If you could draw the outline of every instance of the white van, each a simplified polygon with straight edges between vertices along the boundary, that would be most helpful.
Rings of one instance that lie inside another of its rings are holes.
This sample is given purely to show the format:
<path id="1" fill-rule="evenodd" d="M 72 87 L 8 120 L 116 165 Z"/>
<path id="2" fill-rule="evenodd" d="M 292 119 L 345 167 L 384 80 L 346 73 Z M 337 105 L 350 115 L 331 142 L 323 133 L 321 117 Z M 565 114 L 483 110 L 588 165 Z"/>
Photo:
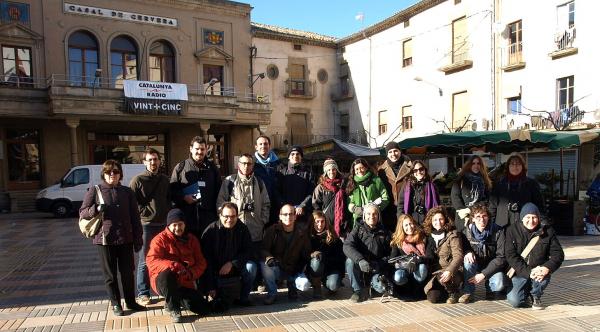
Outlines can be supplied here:
<path id="1" fill-rule="evenodd" d="M 101 175 L 102 165 L 81 165 L 71 168 L 59 182 L 40 191 L 36 197 L 36 210 L 44 212 L 51 212 L 57 217 L 63 218 L 74 212 L 78 211 L 84 198 L 85 194 L 89 188 L 101 182 Z M 141 173 L 146 169 L 144 164 L 122 164 L 123 172 L 122 185 L 128 186 L 132 178 Z"/>

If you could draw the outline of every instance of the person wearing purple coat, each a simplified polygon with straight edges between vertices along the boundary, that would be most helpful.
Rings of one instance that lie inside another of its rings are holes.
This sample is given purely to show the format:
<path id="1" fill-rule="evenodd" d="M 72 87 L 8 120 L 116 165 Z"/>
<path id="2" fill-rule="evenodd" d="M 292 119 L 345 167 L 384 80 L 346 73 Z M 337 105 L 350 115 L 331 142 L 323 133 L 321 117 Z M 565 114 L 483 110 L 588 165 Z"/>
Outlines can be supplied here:
<path id="1" fill-rule="evenodd" d="M 397 216 L 404 214 L 410 215 L 419 225 L 423 225 L 427 212 L 432 208 L 440 205 L 440 198 L 436 187 L 428 174 L 424 161 L 417 160 L 412 163 L 412 174 L 400 192 L 400 196 L 398 200 L 398 205 Z"/>

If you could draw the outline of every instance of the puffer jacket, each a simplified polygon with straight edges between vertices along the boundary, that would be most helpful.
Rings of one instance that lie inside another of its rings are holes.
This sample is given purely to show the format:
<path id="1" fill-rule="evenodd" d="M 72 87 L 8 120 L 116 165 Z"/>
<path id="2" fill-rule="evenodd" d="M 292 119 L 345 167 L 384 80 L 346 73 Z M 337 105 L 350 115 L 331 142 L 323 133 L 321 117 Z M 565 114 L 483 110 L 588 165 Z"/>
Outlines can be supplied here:
<path id="1" fill-rule="evenodd" d="M 355 263 L 358 263 L 359 261 L 364 259 L 371 263 L 378 264 L 381 266 L 386 266 L 385 260 L 390 254 L 390 249 L 391 233 L 385 229 L 380 222 L 373 228 L 362 222 L 350 232 L 344 243 L 343 248 L 344 254 Z"/>
<path id="2" fill-rule="evenodd" d="M 183 239 L 177 238 L 167 227 L 162 232 L 156 235 L 151 242 L 149 250 L 146 259 L 152 289 L 157 293 L 156 281 L 157 275 L 168 269 L 173 269 L 173 263 L 178 262 L 186 266 L 191 274 L 179 274 L 177 277 L 178 285 L 182 287 L 193 289 L 195 288 L 195 280 L 202 276 L 207 267 L 207 263 L 203 255 L 199 241 L 193 234 L 188 233 L 184 235 Z"/>
<path id="3" fill-rule="evenodd" d="M 321 235 L 317 234 L 311 234 L 311 251 L 313 252 L 317 251 L 321 252 L 321 261 L 324 266 L 324 274 L 327 275 L 336 272 L 343 274 L 345 269 L 344 267 L 346 257 L 343 252 L 343 243 L 339 238 L 335 238 L 329 245 L 326 241 L 326 233 Z"/>
<path id="4" fill-rule="evenodd" d="M 101 231 L 93 238 L 93 243 L 99 245 L 119 245 L 133 243 L 135 247 L 142 247 L 142 229 L 138 207 L 135 195 L 130 188 L 119 184 L 113 187 L 109 186 L 106 182 L 102 181 L 99 186 L 106 207 L 102 224 Z M 79 211 L 79 217 L 89 219 L 97 214 L 96 191 L 93 185 L 86 193 L 81 207 Z"/>
<path id="5" fill-rule="evenodd" d="M 564 260 L 564 252 L 552 227 L 545 225 L 540 225 L 537 230 L 530 232 L 521 221 L 512 225 L 506 229 L 505 249 L 505 253 L 509 266 L 515 269 L 515 275 L 525 278 L 529 278 L 532 269 L 538 266 L 546 266 L 552 274 L 559 268 Z M 526 258 L 522 258 L 521 254 L 531 239 L 538 234 L 540 237 L 538 241 Z"/>

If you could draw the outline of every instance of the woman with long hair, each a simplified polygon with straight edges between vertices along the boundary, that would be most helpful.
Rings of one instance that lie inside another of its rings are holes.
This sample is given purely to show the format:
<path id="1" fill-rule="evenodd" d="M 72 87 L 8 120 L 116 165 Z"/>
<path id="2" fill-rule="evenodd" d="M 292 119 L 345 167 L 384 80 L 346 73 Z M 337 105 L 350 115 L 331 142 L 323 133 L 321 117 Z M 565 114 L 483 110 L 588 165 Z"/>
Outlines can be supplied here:
<path id="1" fill-rule="evenodd" d="M 527 167 L 524 159 L 520 154 L 516 153 L 510 156 L 505 164 L 507 165 L 504 175 L 494 186 L 489 203 L 490 218 L 499 226 L 505 228 L 516 222 L 520 222 L 519 214 L 522 207 L 527 203 L 533 203 L 543 211 L 544 201 L 539 185 L 534 179 L 527 177 Z"/>
<path id="2" fill-rule="evenodd" d="M 79 211 L 80 218 L 89 219 L 102 212 L 103 218 L 101 229 L 92 241 L 97 247 L 100 258 L 100 263 L 107 291 L 113 312 L 117 316 L 124 316 L 118 282 L 118 272 L 121 276 L 121 284 L 125 301 L 127 308 L 133 311 L 141 311 L 146 309 L 135 302 L 134 263 L 134 251 L 139 252 L 142 247 L 142 228 L 135 195 L 129 187 L 120 184 L 123 174 L 122 164 L 114 160 L 106 160 L 102 166 L 101 175 L 102 181 L 98 186 L 104 203 L 100 204 L 96 198 L 97 190 L 93 187 L 88 190 Z"/>
<path id="3" fill-rule="evenodd" d="M 488 170 L 486 165 L 481 157 L 475 155 L 468 159 L 458 174 L 456 179 L 453 184 L 451 191 L 451 197 L 452 207 L 456 210 L 455 221 L 456 228 L 460 233 L 464 229 L 470 214 L 470 208 L 475 204 L 479 202 L 487 202 L 491 193 L 492 183 L 488 174 Z"/>
<path id="4" fill-rule="evenodd" d="M 432 254 L 433 258 L 431 268 L 433 277 L 429 280 L 424 289 L 428 300 L 433 303 L 439 302 L 442 297 L 447 296 L 447 303 L 452 304 L 457 303 L 463 279 L 463 254 L 461 237 L 455 229 L 454 224 L 450 218 L 446 208 L 442 206 L 437 206 L 428 211 L 425 220 L 425 230 L 428 235 L 428 249 Z"/>
<path id="5" fill-rule="evenodd" d="M 394 258 L 400 256 L 414 256 L 412 263 L 407 266 L 403 266 L 397 262 L 394 267 L 395 271 L 393 277 L 393 281 L 396 285 L 401 286 L 407 284 L 409 280 L 413 280 L 419 284 L 423 284 L 428 276 L 428 267 L 429 257 L 427 255 L 427 235 L 419 224 L 418 225 L 410 215 L 403 214 L 398 217 L 396 229 L 392 236 L 391 244 L 391 251 L 390 258 Z M 414 289 L 423 289 L 419 287 Z"/>
<path id="6" fill-rule="evenodd" d="M 334 294 L 341 285 L 341 281 L 344 275 L 345 261 L 346 257 L 343 253 L 343 247 L 342 242 L 333 229 L 325 214 L 322 211 L 316 210 L 312 212 L 311 243 L 311 258 L 308 270 L 311 278 L 311 283 L 313 286 L 313 298 L 322 298 L 321 285 L 324 285 L 329 294 Z"/>
<path id="7" fill-rule="evenodd" d="M 422 225 L 426 214 L 430 209 L 439 205 L 440 200 L 437 188 L 430 177 L 426 166 L 424 162 L 420 160 L 413 161 L 412 173 L 408 181 L 400 192 L 401 196 L 399 199 L 397 215 L 405 214 L 410 215 L 418 224 Z"/>
<path id="8" fill-rule="evenodd" d="M 370 203 L 376 204 L 380 211 L 384 209 L 389 203 L 389 199 L 387 191 L 382 181 L 372 170 L 368 162 L 362 158 L 358 158 L 352 163 L 346 189 L 349 199 L 348 210 L 353 213 L 353 228 L 357 227 L 357 222 L 361 217 L 363 212 L 363 208 Z"/>
<path id="9" fill-rule="evenodd" d="M 345 207 L 346 203 L 346 195 L 344 190 L 345 182 L 343 176 L 340 172 L 337 163 L 332 159 L 326 159 L 323 165 L 323 174 L 319 177 L 319 182 L 313 193 L 312 200 L 312 205 L 314 210 L 320 210 L 326 215 L 331 227 L 335 232 L 337 236 L 344 236 L 347 231 L 348 218 Z"/>

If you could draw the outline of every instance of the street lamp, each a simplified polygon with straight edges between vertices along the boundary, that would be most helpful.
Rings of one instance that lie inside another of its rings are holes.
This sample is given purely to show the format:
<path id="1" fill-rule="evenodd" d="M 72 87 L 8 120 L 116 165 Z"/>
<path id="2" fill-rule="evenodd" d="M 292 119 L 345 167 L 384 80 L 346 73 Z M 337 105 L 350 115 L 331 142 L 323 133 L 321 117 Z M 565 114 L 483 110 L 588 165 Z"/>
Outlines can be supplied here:
<path id="1" fill-rule="evenodd" d="M 438 88 L 439 96 L 443 96 L 443 90 L 437 85 L 428 81 L 424 80 L 419 76 L 417 76 L 413 78 L 416 81 L 425 83 L 433 86 L 437 88 Z"/>
<path id="2" fill-rule="evenodd" d="M 251 75 L 249 76 L 253 77 L 257 76 L 256 77 L 252 82 L 250 86 L 250 88 L 253 88 L 253 86 L 256 82 L 259 79 L 263 79 L 265 78 L 265 74 L 264 72 L 262 73 Z"/>
<path id="3" fill-rule="evenodd" d="M 206 100 L 206 96 L 208 89 L 212 88 L 215 84 L 219 82 L 220 81 L 216 78 L 211 78 L 209 82 L 208 81 L 208 86 L 206 88 L 204 92 L 204 96 Z"/>

